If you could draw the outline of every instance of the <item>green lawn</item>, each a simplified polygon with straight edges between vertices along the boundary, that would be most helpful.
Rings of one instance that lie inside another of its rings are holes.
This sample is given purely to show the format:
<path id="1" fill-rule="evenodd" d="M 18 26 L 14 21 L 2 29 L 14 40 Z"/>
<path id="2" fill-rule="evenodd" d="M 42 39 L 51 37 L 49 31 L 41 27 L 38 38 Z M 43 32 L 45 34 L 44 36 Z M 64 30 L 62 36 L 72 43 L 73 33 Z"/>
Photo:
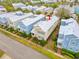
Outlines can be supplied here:
<path id="1" fill-rule="evenodd" d="M 66 59 L 63 57 L 57 56 L 57 55 L 53 53 L 55 52 L 51 52 L 36 44 L 34 44 L 34 43 L 23 38 L 13 34 L 5 30 L 0 28 L 0 32 L 1 32 L 8 36 L 21 43 L 27 46 L 32 48 L 37 51 L 47 56 L 51 59 Z"/>

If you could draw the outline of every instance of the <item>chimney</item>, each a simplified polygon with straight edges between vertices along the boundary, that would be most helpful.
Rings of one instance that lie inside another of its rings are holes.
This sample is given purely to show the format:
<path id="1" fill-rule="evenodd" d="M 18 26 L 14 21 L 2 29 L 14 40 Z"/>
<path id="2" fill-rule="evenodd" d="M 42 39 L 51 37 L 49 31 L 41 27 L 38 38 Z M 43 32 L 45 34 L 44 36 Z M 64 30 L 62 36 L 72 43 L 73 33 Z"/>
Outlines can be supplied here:
<path id="1" fill-rule="evenodd" d="M 48 16 L 48 20 L 51 20 L 51 16 L 49 14 Z"/>

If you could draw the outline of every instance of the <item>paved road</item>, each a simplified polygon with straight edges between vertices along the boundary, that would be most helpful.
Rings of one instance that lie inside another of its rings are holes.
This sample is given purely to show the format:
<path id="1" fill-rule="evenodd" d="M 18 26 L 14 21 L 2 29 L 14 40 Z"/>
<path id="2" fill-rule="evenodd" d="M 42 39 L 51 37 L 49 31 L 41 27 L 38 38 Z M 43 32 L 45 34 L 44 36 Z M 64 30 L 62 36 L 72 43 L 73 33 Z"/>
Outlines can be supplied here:
<path id="1" fill-rule="evenodd" d="M 23 45 L 16 41 L 15 41 L 1 33 L 0 34 L 0 49 L 4 50 L 8 55 L 12 57 L 12 59 L 49 59 L 49 58 L 45 56 L 30 48 Z"/>

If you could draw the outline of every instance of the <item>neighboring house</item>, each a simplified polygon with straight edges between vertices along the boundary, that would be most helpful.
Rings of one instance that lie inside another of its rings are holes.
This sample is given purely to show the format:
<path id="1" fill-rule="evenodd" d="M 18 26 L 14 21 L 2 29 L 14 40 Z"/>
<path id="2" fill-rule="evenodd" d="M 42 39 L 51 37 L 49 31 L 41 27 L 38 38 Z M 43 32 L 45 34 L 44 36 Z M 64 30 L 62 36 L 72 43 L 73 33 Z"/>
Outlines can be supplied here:
<path id="1" fill-rule="evenodd" d="M 48 21 L 41 21 L 34 25 L 34 26 L 31 32 L 33 37 L 36 37 L 40 40 L 47 40 L 48 38 L 54 30 L 58 24 L 60 20 L 59 21 L 59 17 L 55 16 L 52 16 L 52 19 Z"/>
<path id="2" fill-rule="evenodd" d="M 75 20 L 72 18 L 68 19 L 62 19 L 61 22 L 59 33 L 58 37 L 57 46 L 57 47 L 62 49 L 62 48 L 75 52 L 79 52 L 79 25 L 76 20 Z"/>
<path id="3" fill-rule="evenodd" d="M 79 5 L 76 5 L 75 8 L 75 13 L 79 15 Z"/>
<path id="4" fill-rule="evenodd" d="M 0 14 L 0 24 L 5 26 L 8 25 L 8 18 L 12 13 L 11 11 L 10 13 L 6 13 Z"/>
<path id="5" fill-rule="evenodd" d="M 22 3 L 14 3 L 12 4 L 14 8 L 14 9 L 18 9 L 19 8 L 23 10 L 27 9 L 26 8 L 26 5 Z"/>
<path id="6" fill-rule="evenodd" d="M 52 7 L 48 7 L 46 8 L 42 11 L 46 14 L 44 15 L 49 15 L 53 13 L 54 9 Z"/>
<path id="7" fill-rule="evenodd" d="M 6 13 L 7 12 L 6 8 L 3 7 L 5 6 L 0 6 L 0 14 Z"/>
<path id="8" fill-rule="evenodd" d="M 32 11 L 34 11 L 39 7 L 37 6 L 33 6 L 29 5 L 25 8 Z"/>
<path id="9" fill-rule="evenodd" d="M 35 12 L 37 11 L 44 12 L 44 9 L 47 7 L 43 6 L 41 6 L 34 11 Z"/>
<path id="10" fill-rule="evenodd" d="M 5 26 L 9 24 L 7 23 L 8 21 L 7 17 L 6 17 L 2 15 L 0 15 L 0 24 Z"/>
<path id="11" fill-rule="evenodd" d="M 32 16 L 34 14 L 30 13 L 25 13 L 19 12 L 15 12 L 13 15 L 9 16 L 8 23 L 10 27 L 18 28 L 17 27 L 18 23 L 22 20 L 26 19 L 28 17 Z"/>
<path id="12" fill-rule="evenodd" d="M 67 0 L 42 0 L 43 2 L 48 3 L 52 3 L 61 2 L 65 2 L 63 1 L 67 2 Z M 68 0 L 68 1 L 69 1 L 70 0 Z"/>
<path id="13" fill-rule="evenodd" d="M 42 1 L 40 0 L 30 0 L 32 4 L 33 3 L 36 4 L 36 3 L 40 3 Z"/>
<path id="14" fill-rule="evenodd" d="M 12 12 L 9 13 L 6 13 L 2 15 L 0 15 L 1 17 L 0 16 L 1 20 L 0 18 L 0 23 L 6 25 L 6 24 L 10 26 L 11 27 L 17 28 L 17 26 L 19 22 L 20 21 L 27 18 L 28 17 L 32 16 L 34 14 L 30 13 L 23 13 L 19 11 L 15 12 L 10 13 Z M 3 17 L 2 18 L 2 16 L 3 16 Z M 4 22 L 4 20 L 5 20 L 5 21 Z"/>
<path id="15" fill-rule="evenodd" d="M 42 2 L 47 3 L 53 3 L 58 1 L 56 0 L 42 0 Z"/>
<path id="16" fill-rule="evenodd" d="M 32 16 L 27 18 L 23 20 L 19 23 L 18 28 L 21 30 L 19 31 L 23 31 L 28 34 L 31 33 L 32 28 L 33 30 L 33 25 L 42 20 L 45 20 L 45 16 L 43 15 L 34 15 Z"/>
<path id="17" fill-rule="evenodd" d="M 33 8 L 33 6 L 29 5 L 25 8 L 28 10 L 32 10 Z"/>
<path id="18" fill-rule="evenodd" d="M 71 6 L 73 7 L 70 7 L 70 13 L 73 14 L 75 13 L 75 6 Z"/>
<path id="19" fill-rule="evenodd" d="M 44 9 L 45 12 L 52 11 L 53 11 L 53 8 L 52 7 L 48 7 Z"/>
<path id="20" fill-rule="evenodd" d="M 37 6 L 33 6 L 32 11 L 34 11 L 40 7 Z"/>
<path id="21" fill-rule="evenodd" d="M 28 10 L 35 11 L 38 7 L 37 6 L 33 6 L 29 5 L 25 8 Z"/>

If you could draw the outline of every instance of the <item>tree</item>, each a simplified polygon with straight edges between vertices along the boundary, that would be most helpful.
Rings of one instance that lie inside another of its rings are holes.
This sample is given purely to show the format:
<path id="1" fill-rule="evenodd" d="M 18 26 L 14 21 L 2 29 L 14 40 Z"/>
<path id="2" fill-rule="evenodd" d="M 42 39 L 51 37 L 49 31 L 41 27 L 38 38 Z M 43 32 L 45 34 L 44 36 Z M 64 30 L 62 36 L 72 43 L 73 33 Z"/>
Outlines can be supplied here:
<path id="1" fill-rule="evenodd" d="M 44 4 L 44 6 L 49 7 L 49 4 Z"/>
<path id="2" fill-rule="evenodd" d="M 77 18 L 77 22 L 79 23 L 79 14 L 76 14 Z"/>
<path id="3" fill-rule="evenodd" d="M 57 8 L 55 15 L 56 15 L 62 18 L 66 19 L 70 18 L 71 13 L 70 12 L 70 11 L 64 8 L 59 8 L 58 10 Z"/>
<path id="4" fill-rule="evenodd" d="M 57 3 L 52 4 L 48 5 L 53 8 L 57 8 L 59 4 Z"/>
<path id="5" fill-rule="evenodd" d="M 75 0 L 75 3 L 78 3 L 78 0 Z"/>

